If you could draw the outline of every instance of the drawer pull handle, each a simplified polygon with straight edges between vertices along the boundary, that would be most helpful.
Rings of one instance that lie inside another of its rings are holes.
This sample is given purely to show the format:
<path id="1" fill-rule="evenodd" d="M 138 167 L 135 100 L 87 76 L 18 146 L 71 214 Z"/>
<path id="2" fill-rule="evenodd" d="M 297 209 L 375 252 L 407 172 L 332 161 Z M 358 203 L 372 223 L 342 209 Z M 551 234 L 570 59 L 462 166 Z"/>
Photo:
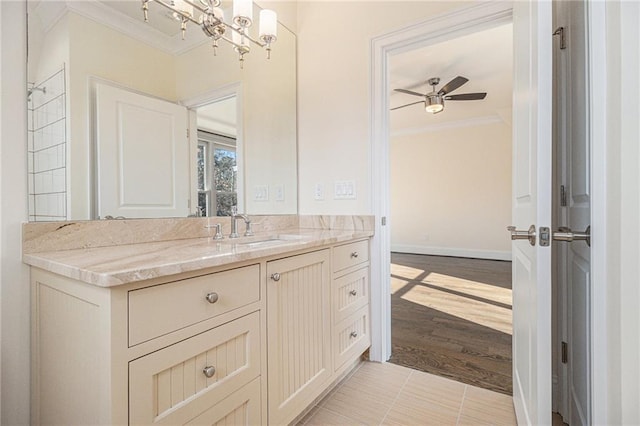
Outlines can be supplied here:
<path id="1" fill-rule="evenodd" d="M 213 304 L 217 302 L 219 298 L 218 294 L 215 292 L 211 292 L 206 295 L 206 299 L 209 303 Z"/>
<path id="2" fill-rule="evenodd" d="M 274 281 L 279 281 L 281 277 L 279 273 L 275 273 L 271 275 L 271 279 Z"/>
<path id="3" fill-rule="evenodd" d="M 203 370 L 203 374 L 208 378 L 214 377 L 216 370 L 214 366 L 205 366 Z"/>
<path id="4" fill-rule="evenodd" d="M 355 331 L 353 331 L 350 333 L 350 337 L 352 338 L 356 338 L 358 335 L 359 334 Z"/>
<path id="5" fill-rule="evenodd" d="M 357 291 L 355 290 L 351 290 L 349 293 L 350 295 L 355 296 L 357 295 Z"/>
<path id="6" fill-rule="evenodd" d="M 358 252 L 352 252 L 350 256 L 352 257 L 350 258 L 358 258 Z"/>

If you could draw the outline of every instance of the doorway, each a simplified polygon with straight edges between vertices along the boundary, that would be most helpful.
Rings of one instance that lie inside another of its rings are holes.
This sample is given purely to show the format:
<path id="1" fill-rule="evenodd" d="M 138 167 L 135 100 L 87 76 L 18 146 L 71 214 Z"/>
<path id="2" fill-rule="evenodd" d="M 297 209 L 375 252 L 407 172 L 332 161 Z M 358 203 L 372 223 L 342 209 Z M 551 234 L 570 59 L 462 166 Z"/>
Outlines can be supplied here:
<path id="1" fill-rule="evenodd" d="M 510 395 L 512 391 L 511 360 L 511 242 L 505 229 L 511 220 L 511 177 L 512 23 L 503 24 L 400 53 L 389 58 L 390 110 L 389 164 L 390 175 L 391 281 L 391 317 L 392 362 Z M 434 93 L 445 91 L 443 111 L 433 114 L 425 110 L 424 94 Z"/>
<path id="2" fill-rule="evenodd" d="M 238 169 L 237 128 L 237 96 L 231 95 L 196 108 L 197 140 L 197 175 L 198 209 L 201 216 L 231 216 L 232 206 L 238 206 Z"/>

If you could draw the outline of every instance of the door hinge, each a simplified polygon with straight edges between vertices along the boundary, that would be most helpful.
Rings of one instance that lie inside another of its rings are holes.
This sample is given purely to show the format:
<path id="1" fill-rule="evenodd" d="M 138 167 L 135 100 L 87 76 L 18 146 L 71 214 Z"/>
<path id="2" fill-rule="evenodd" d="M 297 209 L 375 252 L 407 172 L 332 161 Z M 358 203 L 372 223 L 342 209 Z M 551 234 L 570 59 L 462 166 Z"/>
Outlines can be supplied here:
<path id="1" fill-rule="evenodd" d="M 186 134 L 188 140 L 190 137 L 190 132 L 189 128 L 186 129 Z"/>
<path id="2" fill-rule="evenodd" d="M 564 185 L 561 185 L 560 188 L 560 205 L 564 207 L 567 206 L 567 198 L 566 189 Z"/>
<path id="3" fill-rule="evenodd" d="M 568 362 L 568 345 L 565 341 L 561 342 L 561 361 L 563 364 L 567 364 Z"/>
<path id="4" fill-rule="evenodd" d="M 386 226 L 386 217 L 382 217 L 381 220 L 381 226 Z"/>
<path id="5" fill-rule="evenodd" d="M 560 37 L 560 49 L 562 50 L 566 49 L 566 39 L 565 28 L 561 26 L 556 29 L 553 34 L 554 36 L 559 35 Z"/>

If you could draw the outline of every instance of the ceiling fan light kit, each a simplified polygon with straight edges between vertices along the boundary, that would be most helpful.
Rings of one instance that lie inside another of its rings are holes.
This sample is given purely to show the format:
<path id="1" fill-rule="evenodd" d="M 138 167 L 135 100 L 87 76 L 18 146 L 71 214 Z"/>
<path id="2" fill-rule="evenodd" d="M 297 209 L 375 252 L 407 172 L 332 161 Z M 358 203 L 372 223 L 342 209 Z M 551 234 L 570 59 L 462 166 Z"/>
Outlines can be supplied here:
<path id="1" fill-rule="evenodd" d="M 420 103 L 424 103 L 425 111 L 434 114 L 444 111 L 444 100 L 458 101 L 465 100 L 480 100 L 486 97 L 486 92 L 476 93 L 470 93 L 455 95 L 449 95 L 447 94 L 459 88 L 469 80 L 465 77 L 457 76 L 438 91 L 436 91 L 436 87 L 440 82 L 440 78 L 436 77 L 428 79 L 427 83 L 432 86 L 432 91 L 428 93 L 424 94 L 404 89 L 394 89 L 398 92 L 423 97 L 424 101 L 415 102 L 390 109 L 395 110 Z"/>
<path id="2" fill-rule="evenodd" d="M 444 109 L 444 104 L 443 100 L 441 96 L 437 94 L 433 95 L 430 94 L 425 97 L 425 108 L 426 112 L 433 113 L 438 113 Z"/>
<path id="3" fill-rule="evenodd" d="M 277 13 L 271 10 L 264 9 L 260 11 L 259 38 L 255 39 L 250 36 L 249 29 L 253 22 L 253 0 L 233 0 L 233 16 L 231 24 L 225 21 L 224 13 L 220 6 L 220 0 L 142 0 L 142 9 L 145 22 L 148 22 L 149 3 L 155 2 L 170 10 L 175 18 L 180 22 L 183 40 L 185 38 L 187 23 L 191 22 L 199 26 L 211 40 L 215 55 L 220 39 L 232 45 L 234 49 L 238 54 L 241 68 L 243 67 L 244 55 L 250 52 L 251 43 L 266 49 L 268 59 L 270 58 L 271 46 L 277 39 Z M 231 31 L 231 39 L 227 36 Z M 199 11 L 199 16 L 194 12 Z"/>

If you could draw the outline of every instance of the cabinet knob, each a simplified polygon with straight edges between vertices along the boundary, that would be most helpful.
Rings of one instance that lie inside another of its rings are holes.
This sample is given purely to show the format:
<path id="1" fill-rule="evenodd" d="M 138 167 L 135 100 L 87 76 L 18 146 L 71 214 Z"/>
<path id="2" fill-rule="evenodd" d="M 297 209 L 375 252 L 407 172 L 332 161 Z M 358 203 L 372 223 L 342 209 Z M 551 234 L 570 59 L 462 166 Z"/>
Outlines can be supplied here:
<path id="1" fill-rule="evenodd" d="M 355 331 L 353 331 L 350 333 L 350 337 L 352 338 L 356 338 L 358 335 L 359 334 Z"/>
<path id="2" fill-rule="evenodd" d="M 205 366 L 203 370 L 203 374 L 208 378 L 214 377 L 216 370 L 214 366 Z"/>
<path id="3" fill-rule="evenodd" d="M 355 290 L 351 290 L 349 293 L 350 295 L 355 296 L 357 295 L 357 291 L 354 289 Z"/>
<path id="4" fill-rule="evenodd" d="M 271 279 L 274 281 L 279 281 L 281 277 L 279 273 L 275 273 L 271 275 Z"/>
<path id="5" fill-rule="evenodd" d="M 218 294 L 215 292 L 211 292 L 206 295 L 206 299 L 209 303 L 213 304 L 217 302 L 219 298 Z"/>
<path id="6" fill-rule="evenodd" d="M 358 252 L 352 252 L 350 256 L 352 257 L 350 258 L 358 258 Z"/>

